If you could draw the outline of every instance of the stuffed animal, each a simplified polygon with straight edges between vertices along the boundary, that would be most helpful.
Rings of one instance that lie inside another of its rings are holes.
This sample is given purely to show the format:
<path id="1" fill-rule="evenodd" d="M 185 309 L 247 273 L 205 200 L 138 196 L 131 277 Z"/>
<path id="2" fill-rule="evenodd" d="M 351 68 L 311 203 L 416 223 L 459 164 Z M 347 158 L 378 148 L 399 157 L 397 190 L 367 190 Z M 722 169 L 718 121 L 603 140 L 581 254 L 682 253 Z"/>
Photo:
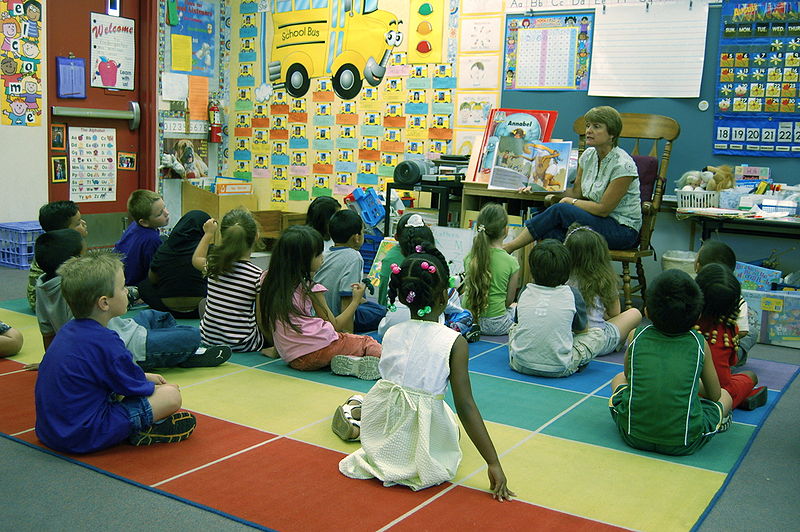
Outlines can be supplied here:
<path id="1" fill-rule="evenodd" d="M 712 177 L 705 187 L 707 190 L 716 191 L 727 189 L 734 188 L 735 184 L 733 176 L 733 171 L 731 167 L 727 165 L 723 165 L 718 167 L 712 166 L 707 166 L 704 170 L 713 173 Z"/>
<path id="2" fill-rule="evenodd" d="M 692 190 L 705 188 L 707 183 L 711 181 L 713 173 L 704 171 L 691 170 L 686 172 L 685 172 L 677 182 L 677 188 L 680 190 Z"/>

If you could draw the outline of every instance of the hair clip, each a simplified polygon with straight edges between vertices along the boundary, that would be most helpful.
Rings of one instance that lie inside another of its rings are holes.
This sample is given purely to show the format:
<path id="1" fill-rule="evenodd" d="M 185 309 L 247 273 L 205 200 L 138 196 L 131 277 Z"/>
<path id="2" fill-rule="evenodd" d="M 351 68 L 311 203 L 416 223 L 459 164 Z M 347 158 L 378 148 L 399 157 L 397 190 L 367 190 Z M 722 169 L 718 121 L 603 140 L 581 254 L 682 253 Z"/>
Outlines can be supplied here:
<path id="1" fill-rule="evenodd" d="M 417 311 L 417 315 L 420 317 L 424 317 L 427 313 L 428 314 L 432 312 L 432 310 L 430 306 L 425 306 L 427 307 L 421 308 Z"/>
<path id="2" fill-rule="evenodd" d="M 415 251 L 418 253 L 423 253 L 424 249 L 422 245 L 416 245 L 415 247 Z"/>
<path id="3" fill-rule="evenodd" d="M 424 222 L 422 217 L 418 214 L 412 214 L 406 222 L 405 227 L 424 227 Z"/>
<path id="4" fill-rule="evenodd" d="M 423 261 L 420 265 L 423 270 L 427 270 L 428 272 L 432 274 L 436 273 L 436 268 L 433 264 L 429 264 L 427 261 Z"/>
<path id="5" fill-rule="evenodd" d="M 572 235 L 578 231 L 580 230 L 584 230 L 592 232 L 597 232 L 589 226 L 583 225 L 584 226 L 580 226 L 576 227 L 568 232 L 567 233 L 565 237 L 564 242 L 566 242 L 570 237 Z"/>
<path id="6" fill-rule="evenodd" d="M 485 230 L 485 225 L 483 224 L 479 224 L 477 227 L 477 232 L 484 232 Z"/>
<path id="7" fill-rule="evenodd" d="M 398 274 L 401 272 L 401 268 L 396 263 L 392 263 L 390 267 L 393 274 Z"/>
<path id="8" fill-rule="evenodd" d="M 455 277 L 451 276 L 449 279 L 448 284 L 450 288 L 455 288 L 457 283 Z"/>
<path id="9" fill-rule="evenodd" d="M 396 305 L 393 303 L 387 307 L 387 308 L 389 312 L 395 312 L 397 309 Z"/>
<path id="10" fill-rule="evenodd" d="M 406 298 L 406 302 L 410 304 L 411 303 L 413 302 L 416 296 L 415 292 L 413 290 L 408 292 Z"/>

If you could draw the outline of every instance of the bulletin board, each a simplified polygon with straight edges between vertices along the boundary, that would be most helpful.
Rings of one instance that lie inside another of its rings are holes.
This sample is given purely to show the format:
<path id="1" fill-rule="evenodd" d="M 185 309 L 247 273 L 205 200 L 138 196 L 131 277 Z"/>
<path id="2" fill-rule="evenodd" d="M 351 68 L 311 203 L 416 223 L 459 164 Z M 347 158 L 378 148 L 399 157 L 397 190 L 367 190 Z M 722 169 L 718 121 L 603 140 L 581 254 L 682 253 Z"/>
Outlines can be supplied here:
<path id="1" fill-rule="evenodd" d="M 721 7 L 714 129 L 714 153 L 732 155 L 755 155 L 769 157 L 797 157 L 800 153 L 800 106 L 797 101 L 800 88 L 800 14 L 793 8 L 794 2 L 750 3 L 724 2 Z"/>
<path id="2" fill-rule="evenodd" d="M 503 89 L 510 90 L 587 90 L 591 51 L 591 44 L 594 14 L 589 12 L 538 16 L 525 14 L 507 16 L 505 32 L 506 39 Z"/>
<path id="3" fill-rule="evenodd" d="M 791 158 L 764 157 L 762 153 L 752 154 L 744 158 L 740 156 L 713 153 L 714 107 L 717 75 L 719 43 L 717 38 L 709 38 L 706 45 L 700 94 L 699 98 L 639 98 L 590 96 L 584 91 L 540 91 L 536 93 L 536 108 L 559 110 L 559 116 L 552 134 L 554 138 L 576 141 L 577 137 L 572 128 L 573 121 L 594 106 L 611 105 L 620 112 L 641 113 L 655 113 L 673 118 L 681 125 L 681 132 L 674 144 L 668 174 L 667 192 L 673 190 L 677 180 L 685 171 L 700 169 L 709 164 L 714 165 L 728 164 L 733 166 L 745 163 L 755 166 L 769 166 L 776 181 L 792 184 L 800 183 L 796 168 L 798 162 Z M 504 90 L 501 99 L 501 107 L 516 108 L 532 108 L 531 97 L 527 91 Z M 720 26 L 721 10 L 720 5 L 710 5 L 709 10 L 707 35 L 715 35 Z M 703 100 L 711 104 L 705 112 L 700 109 Z M 602 16 L 599 10 L 594 15 Z"/>

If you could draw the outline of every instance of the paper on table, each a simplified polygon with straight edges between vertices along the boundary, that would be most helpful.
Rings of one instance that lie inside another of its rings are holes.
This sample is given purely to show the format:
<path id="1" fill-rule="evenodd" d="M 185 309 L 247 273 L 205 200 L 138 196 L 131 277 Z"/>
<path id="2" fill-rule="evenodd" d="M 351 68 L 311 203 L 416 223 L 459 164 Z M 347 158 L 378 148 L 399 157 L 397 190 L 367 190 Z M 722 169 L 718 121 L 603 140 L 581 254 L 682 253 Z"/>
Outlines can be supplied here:
<path id="1" fill-rule="evenodd" d="M 192 41 L 191 37 L 177 34 L 171 34 L 171 70 L 188 72 L 192 72 Z"/>
<path id="2" fill-rule="evenodd" d="M 208 82 L 209 78 L 202 76 L 188 76 L 188 97 L 189 115 L 192 120 L 208 120 Z"/>
<path id="3" fill-rule="evenodd" d="M 180 74 L 169 72 L 164 72 L 162 75 L 162 99 L 166 101 L 185 101 L 188 96 L 188 76 L 185 74 Z"/>
<path id="4" fill-rule="evenodd" d="M 691 9 L 685 2 L 671 4 L 648 3 L 649 9 L 642 5 L 604 5 L 605 13 L 599 12 L 595 19 L 594 40 L 589 85 L 589 96 L 641 97 L 699 97 L 705 49 L 708 6 L 706 0 L 695 0 Z"/>

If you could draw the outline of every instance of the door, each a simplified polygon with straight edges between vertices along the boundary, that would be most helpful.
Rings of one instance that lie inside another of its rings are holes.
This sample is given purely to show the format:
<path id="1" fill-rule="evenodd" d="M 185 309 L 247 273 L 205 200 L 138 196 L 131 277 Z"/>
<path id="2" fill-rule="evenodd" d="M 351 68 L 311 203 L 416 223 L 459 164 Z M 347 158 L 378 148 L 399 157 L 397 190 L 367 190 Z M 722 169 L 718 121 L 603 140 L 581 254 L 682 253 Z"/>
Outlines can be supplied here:
<path id="1" fill-rule="evenodd" d="M 48 130 L 53 131 L 50 124 L 64 124 L 68 127 L 114 128 L 116 132 L 116 151 L 135 154 L 135 169 L 131 157 L 118 158 L 112 163 L 117 167 L 116 196 L 115 201 L 86 202 L 78 203 L 82 214 L 125 213 L 128 195 L 134 190 L 140 188 L 154 189 L 156 177 L 155 160 L 156 119 L 155 114 L 155 96 L 157 55 L 158 3 L 151 0 L 121 0 L 120 16 L 135 20 L 135 55 L 134 90 L 121 90 L 92 87 L 91 40 L 90 30 L 92 13 L 106 14 L 107 0 L 59 0 L 46 3 L 48 100 L 50 107 L 47 111 Z M 59 98 L 57 89 L 56 60 L 58 56 L 84 58 L 86 66 L 86 99 Z M 129 111 L 129 102 L 138 102 L 141 110 L 141 120 L 138 128 L 131 131 L 128 120 L 53 116 L 52 106 Z M 56 183 L 48 180 L 49 201 L 70 199 L 70 182 Z M 50 151 L 50 155 L 64 155 L 64 152 Z"/>

